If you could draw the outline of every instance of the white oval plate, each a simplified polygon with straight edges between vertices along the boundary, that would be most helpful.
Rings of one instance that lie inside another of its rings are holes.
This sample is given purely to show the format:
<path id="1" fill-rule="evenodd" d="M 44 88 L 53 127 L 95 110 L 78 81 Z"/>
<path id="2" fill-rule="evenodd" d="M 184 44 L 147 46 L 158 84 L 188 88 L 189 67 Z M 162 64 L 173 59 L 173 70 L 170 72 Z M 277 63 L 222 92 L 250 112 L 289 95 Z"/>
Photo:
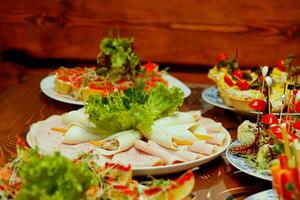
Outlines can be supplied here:
<path id="1" fill-rule="evenodd" d="M 250 112 L 242 111 L 238 111 L 233 108 L 233 107 L 226 105 L 222 98 L 220 97 L 218 93 L 218 89 L 214 86 L 213 86 L 206 89 L 202 92 L 202 96 L 203 100 L 210 104 L 215 106 L 218 107 L 228 110 L 230 110 L 243 115 L 253 116 L 257 114 L 259 112 L 253 111 L 248 111 Z M 300 115 L 300 113 L 292 113 L 292 115 Z M 287 115 L 289 113 L 283 113 L 283 115 Z M 279 113 L 278 113 L 274 113 L 272 114 L 279 115 Z"/>
<path id="2" fill-rule="evenodd" d="M 251 197 L 249 197 L 244 200 L 277 200 L 278 198 L 276 192 L 272 189 L 268 190 L 266 190 L 255 194 L 250 196 Z"/>
<path id="3" fill-rule="evenodd" d="M 87 151 L 94 147 L 88 143 L 84 143 L 76 145 L 66 145 L 61 143 L 62 136 L 58 133 L 54 133 L 50 130 L 50 126 L 57 125 L 56 127 L 62 127 L 62 124 L 60 122 L 61 116 L 57 115 L 54 115 L 43 121 L 40 121 L 31 125 L 30 130 L 26 136 L 26 140 L 29 146 L 33 148 L 38 147 L 40 151 L 49 153 L 53 153 L 55 151 L 64 151 L 63 155 L 72 157 L 82 151 Z M 163 175 L 172 173 L 179 172 L 198 167 L 216 158 L 227 149 L 231 142 L 231 137 L 227 130 L 224 127 L 223 130 L 226 135 L 226 140 L 222 146 L 219 146 L 218 151 L 213 154 L 199 159 L 178 164 L 170 165 L 159 166 L 149 167 L 133 167 L 133 173 L 135 176 L 148 175 Z M 38 131 L 42 126 L 46 126 L 48 131 Z M 39 138 L 45 138 L 43 139 L 37 139 Z"/>
<path id="4" fill-rule="evenodd" d="M 231 154 L 229 150 L 233 145 L 240 144 L 240 142 L 238 141 L 236 141 L 232 143 L 226 151 L 226 156 L 228 160 L 234 167 L 243 172 L 255 177 L 270 181 L 272 181 L 272 176 L 267 174 L 267 173 L 260 172 L 258 171 L 246 161 L 246 159 L 242 157 L 237 155 Z"/>
<path id="5" fill-rule="evenodd" d="M 59 101 L 71 104 L 80 105 L 84 105 L 84 102 L 76 99 L 69 95 L 65 95 L 57 93 L 54 89 L 54 85 L 55 75 L 51 75 L 42 79 L 40 83 L 40 87 L 42 92 L 49 97 L 58 101 Z M 174 77 L 170 75 L 166 74 L 165 76 L 164 74 L 164 79 L 168 81 L 168 82 L 171 87 L 174 86 L 179 88 L 183 91 L 184 95 L 184 98 L 188 97 L 191 93 L 191 91 L 189 87 L 179 80 Z"/>

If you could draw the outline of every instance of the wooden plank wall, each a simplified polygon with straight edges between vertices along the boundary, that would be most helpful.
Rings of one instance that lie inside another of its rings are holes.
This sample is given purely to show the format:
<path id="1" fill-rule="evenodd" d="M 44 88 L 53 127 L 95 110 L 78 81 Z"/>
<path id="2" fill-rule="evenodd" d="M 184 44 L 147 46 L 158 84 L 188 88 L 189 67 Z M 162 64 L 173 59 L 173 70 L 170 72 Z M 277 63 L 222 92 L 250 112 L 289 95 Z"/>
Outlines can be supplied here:
<path id="1" fill-rule="evenodd" d="M 80 59 L 94 60 L 98 51 L 98 42 L 111 30 L 118 30 L 122 36 L 134 36 L 136 45 L 136 49 L 144 61 L 153 61 L 167 63 L 197 65 L 212 65 L 215 61 L 215 57 L 219 52 L 224 51 L 234 55 L 235 49 L 239 50 L 240 64 L 248 66 L 268 64 L 273 65 L 279 57 L 283 57 L 290 53 L 296 54 L 299 61 L 300 53 L 300 0 L 253 0 L 249 1 L 241 0 L 174 0 L 170 1 L 158 0 L 30 0 L 1 0 L 0 9 L 0 49 L 2 53 L 12 49 L 17 49 L 36 57 L 43 58 Z"/>

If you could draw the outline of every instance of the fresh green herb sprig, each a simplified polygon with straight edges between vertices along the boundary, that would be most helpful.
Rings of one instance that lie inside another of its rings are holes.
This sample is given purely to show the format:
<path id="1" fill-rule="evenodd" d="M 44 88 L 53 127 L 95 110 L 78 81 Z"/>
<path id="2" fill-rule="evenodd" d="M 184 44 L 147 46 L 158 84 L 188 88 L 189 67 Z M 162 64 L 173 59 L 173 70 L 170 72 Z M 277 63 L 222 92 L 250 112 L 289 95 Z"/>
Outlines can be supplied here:
<path id="1" fill-rule="evenodd" d="M 134 38 L 125 38 L 119 37 L 115 38 L 111 37 L 106 37 L 101 41 L 100 46 L 100 51 L 97 57 L 97 73 L 102 76 L 109 78 L 114 81 L 117 81 L 122 78 L 126 77 L 131 80 L 134 80 L 135 78 L 136 71 L 140 62 L 140 58 L 134 51 L 133 42 L 134 44 Z"/>

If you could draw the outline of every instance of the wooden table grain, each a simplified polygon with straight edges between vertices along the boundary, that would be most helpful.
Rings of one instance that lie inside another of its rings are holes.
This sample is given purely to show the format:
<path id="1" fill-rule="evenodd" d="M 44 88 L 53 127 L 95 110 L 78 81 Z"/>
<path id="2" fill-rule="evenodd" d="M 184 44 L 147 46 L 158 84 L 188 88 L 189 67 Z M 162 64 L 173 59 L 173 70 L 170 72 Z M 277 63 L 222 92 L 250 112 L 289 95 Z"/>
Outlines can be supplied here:
<path id="1" fill-rule="evenodd" d="M 18 84 L 15 84 L 0 94 L 0 164 L 7 162 L 10 157 L 16 156 L 15 145 L 17 136 L 24 138 L 29 130 L 31 124 L 40 120 L 43 120 L 54 114 L 59 114 L 80 108 L 80 106 L 72 105 L 56 101 L 45 96 L 41 91 L 39 85 L 41 79 L 49 73 L 52 69 L 37 69 L 22 76 Z M 196 184 L 193 193 L 197 199 L 205 200 L 206 199 L 243 199 L 253 193 L 271 188 L 271 183 L 250 176 L 237 170 L 227 162 L 224 153 L 223 155 L 195 170 L 196 180 Z M 231 133 L 233 139 L 236 139 L 236 129 L 242 118 L 234 113 L 218 108 L 212 106 L 204 102 L 201 98 L 201 93 L 209 85 L 196 83 L 188 84 L 192 91 L 192 95 L 185 99 L 185 103 L 181 109 L 184 111 L 190 110 L 201 109 L 204 116 L 209 117 L 217 121 L 222 122 L 223 126 Z M 181 77 L 179 72 L 174 76 Z M 194 76 L 206 76 L 204 75 L 198 75 L 194 74 Z M 170 177 L 175 177 L 172 174 Z"/>

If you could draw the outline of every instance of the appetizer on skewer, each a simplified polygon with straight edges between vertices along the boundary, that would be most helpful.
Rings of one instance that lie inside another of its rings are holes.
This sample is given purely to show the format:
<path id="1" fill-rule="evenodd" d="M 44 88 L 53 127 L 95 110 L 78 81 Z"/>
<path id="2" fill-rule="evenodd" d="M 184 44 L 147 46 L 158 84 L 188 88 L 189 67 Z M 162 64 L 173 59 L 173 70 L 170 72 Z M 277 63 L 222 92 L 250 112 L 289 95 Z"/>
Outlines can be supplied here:
<path id="1" fill-rule="evenodd" d="M 261 67 L 253 72 L 249 69 L 241 69 L 238 64 L 237 57 L 233 59 L 229 59 L 227 55 L 225 56 L 218 56 L 217 63 L 209 72 L 207 76 L 215 82 L 220 96 L 226 105 L 234 107 L 236 110 L 245 111 L 254 111 L 248 104 L 254 99 L 259 99 L 263 100 L 266 99 L 267 93 L 265 85 L 265 77 L 269 75 L 273 81 L 270 91 L 271 112 L 280 112 L 281 106 L 280 100 L 281 96 L 286 90 L 288 85 L 294 83 L 297 90 L 299 89 L 299 82 L 297 82 L 299 73 L 299 66 L 293 66 L 294 56 L 289 56 L 284 59 L 280 59 L 274 68 L 269 69 L 267 66 Z M 287 100 L 284 110 L 286 112 L 289 103 Z M 291 80 L 291 77 L 294 77 L 296 81 Z M 299 97 L 295 100 L 298 101 Z"/>

